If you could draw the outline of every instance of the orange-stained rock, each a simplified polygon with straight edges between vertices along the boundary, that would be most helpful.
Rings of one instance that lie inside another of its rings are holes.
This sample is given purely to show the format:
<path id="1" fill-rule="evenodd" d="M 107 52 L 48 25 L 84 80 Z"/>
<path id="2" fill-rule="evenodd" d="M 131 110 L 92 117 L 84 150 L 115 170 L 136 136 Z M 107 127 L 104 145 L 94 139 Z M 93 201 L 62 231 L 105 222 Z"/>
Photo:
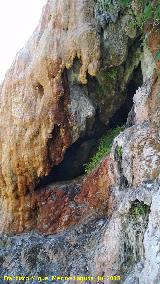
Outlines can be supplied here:
<path id="1" fill-rule="evenodd" d="M 128 85 L 133 72 L 140 62 L 141 49 L 134 44 L 138 35 L 135 28 L 129 28 L 129 22 L 134 18 L 130 15 L 126 16 L 125 11 L 120 12 L 121 7 L 115 4 L 115 11 L 110 10 L 109 25 L 107 19 L 103 26 L 103 9 L 93 0 L 49 0 L 44 8 L 40 22 L 38 26 L 24 48 L 18 53 L 0 88 L 0 201 L 1 205 L 0 218 L 0 232 L 21 232 L 28 228 L 33 227 L 33 219 L 28 220 L 31 213 L 28 195 L 32 194 L 41 178 L 48 175 L 53 166 L 60 164 L 67 149 L 79 138 L 93 132 L 92 126 L 105 128 L 112 116 L 124 103 L 126 94 L 125 89 Z M 129 39 L 132 39 L 133 47 L 129 60 L 127 59 L 128 49 L 130 48 Z M 112 67 L 118 68 L 116 75 L 112 74 Z M 122 82 L 117 88 L 117 80 Z M 102 186 L 100 180 L 97 188 Z M 90 77 L 98 76 L 96 80 Z M 110 77 L 111 83 L 106 79 Z M 109 71 L 111 67 L 111 78 Z"/>
<path id="2" fill-rule="evenodd" d="M 91 172 L 84 180 L 82 186 L 80 194 L 76 197 L 76 201 L 81 204 L 83 200 L 85 202 L 90 205 L 88 207 L 93 208 L 99 210 L 105 210 L 107 209 L 106 204 L 108 199 L 109 193 L 109 189 L 114 183 L 114 176 L 112 171 L 113 167 L 113 160 L 109 157 L 111 156 L 107 156 L 100 164 L 96 169 Z"/>
<path id="3" fill-rule="evenodd" d="M 72 181 L 58 183 L 41 188 L 37 189 L 34 193 L 29 195 L 27 199 L 28 200 L 25 205 L 25 211 L 28 207 L 28 219 L 25 219 L 25 230 L 34 229 L 41 233 L 48 234 L 52 234 L 61 231 L 68 228 L 72 225 L 79 223 L 83 221 L 89 217 L 102 216 L 108 216 L 108 202 L 110 194 L 110 188 L 114 183 L 114 177 L 112 173 L 113 161 L 108 155 L 100 164 L 96 169 L 91 172 L 88 176 L 79 178 Z"/>
<path id="4" fill-rule="evenodd" d="M 93 17 L 93 7 L 94 1 L 90 1 L 82 0 L 78 1 L 78 6 L 76 0 L 58 1 L 49 0 L 43 11 L 40 23 L 25 47 L 17 54 L 16 58 L 6 76 L 1 89 L 0 100 L 0 193 L 1 211 L 0 232 L 9 231 L 13 231 L 20 232 L 24 230 L 25 226 L 27 212 L 25 207 L 26 201 L 26 195 L 34 189 L 38 181 L 39 177 L 47 175 L 53 166 L 60 163 L 66 150 L 74 141 L 74 135 L 73 130 L 76 126 L 78 130 L 76 140 L 85 129 L 86 120 L 91 117 L 94 117 L 94 109 L 86 96 L 85 110 L 83 113 L 83 125 L 78 125 L 75 116 L 76 115 L 71 105 L 66 70 L 72 66 L 74 59 L 79 58 L 81 63 L 79 78 L 82 83 L 86 83 L 86 74 L 95 75 L 99 67 L 100 52 L 99 37 L 96 32 L 95 25 L 95 20 Z"/>
<path id="5" fill-rule="evenodd" d="M 106 158 L 101 165 L 79 184 L 74 183 L 69 185 L 76 194 L 71 202 L 68 192 L 67 184 L 53 186 L 39 190 L 35 190 L 40 178 L 48 175 L 53 166 L 60 164 L 67 149 L 79 138 L 86 134 L 86 128 L 94 124 L 95 112 L 100 120 L 96 125 L 97 129 L 101 123 L 106 126 L 111 118 L 124 102 L 126 90 L 134 69 L 139 65 L 141 50 L 135 45 L 136 31 L 127 33 L 127 23 L 129 19 L 126 15 L 117 11 L 114 17 L 110 17 L 110 23 L 105 23 L 106 27 L 99 26 L 95 14 L 95 0 L 48 0 L 43 12 L 39 25 L 26 45 L 17 55 L 0 88 L 0 233 L 18 233 L 35 228 L 40 231 L 46 233 L 57 232 L 72 225 L 93 213 L 107 211 L 107 203 L 110 186 L 113 184 L 112 171 L 110 167 L 110 158 Z M 139 133 L 143 135 L 143 144 L 135 134 L 133 141 L 124 140 L 130 147 L 127 155 L 133 163 L 129 165 L 124 163 L 125 173 L 129 185 L 138 185 L 144 180 L 154 177 L 158 178 L 159 172 L 158 156 L 159 145 L 151 129 L 147 129 L 143 132 L 140 125 Z M 149 120 L 150 112 L 155 114 L 150 118 L 156 126 L 159 111 L 157 107 L 158 98 L 145 97 L 145 92 L 139 97 L 143 99 L 136 114 L 137 125 Z M 159 35 L 153 32 L 150 36 L 149 40 L 153 54 L 157 51 L 159 43 Z M 88 94 L 89 87 L 85 85 L 88 77 L 97 75 L 96 85 L 90 83 L 94 94 Z M 143 165 L 139 175 L 133 179 L 141 161 L 144 160 L 144 154 L 150 157 L 148 164 Z M 100 90 L 104 89 L 104 97 L 100 98 L 99 106 L 96 91 L 97 86 Z M 149 145 L 154 145 L 155 160 L 152 164 L 151 156 L 152 152 L 148 153 Z M 131 58 L 127 59 L 128 50 L 132 41 L 128 39 L 133 39 L 133 48 Z M 109 85 L 105 80 L 101 86 L 99 82 L 105 78 L 107 74 L 110 79 Z M 157 94 L 159 86 L 157 82 L 153 86 L 153 93 Z M 105 72 L 105 68 L 113 67 L 120 67 L 109 74 L 109 69 Z M 104 27 L 103 45 L 101 41 L 100 30 Z M 132 152 L 133 144 L 137 145 L 137 149 L 133 158 Z M 143 153 L 144 145 L 147 145 L 145 153 Z M 147 133 L 148 143 L 144 142 Z M 75 189 L 78 185 L 78 193 Z M 102 69 L 99 73 L 101 64 Z"/>

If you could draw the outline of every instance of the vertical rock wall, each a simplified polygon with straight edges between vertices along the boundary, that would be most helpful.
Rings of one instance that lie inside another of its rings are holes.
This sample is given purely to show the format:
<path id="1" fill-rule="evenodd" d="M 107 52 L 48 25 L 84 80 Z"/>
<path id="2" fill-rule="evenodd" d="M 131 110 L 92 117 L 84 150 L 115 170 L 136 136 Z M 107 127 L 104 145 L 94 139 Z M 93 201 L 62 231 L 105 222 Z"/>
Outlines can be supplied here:
<path id="1" fill-rule="evenodd" d="M 93 17 L 93 1 L 63 1 L 49 1 L 45 7 L 39 25 L 28 42 L 25 48 L 20 51 L 10 69 L 7 73 L 2 87 L 0 99 L 0 129 L 1 134 L 0 157 L 1 162 L 0 173 L 2 211 L 1 216 L 1 232 L 5 229 L 17 231 L 21 231 L 24 229 L 26 216 L 24 206 L 27 193 L 33 191 L 40 176 L 47 175 L 52 166 L 60 163 L 67 147 L 72 144 L 74 134 L 72 131 L 74 124 L 74 113 L 69 108 L 70 98 L 68 82 L 66 74 L 66 69 L 71 67 L 75 58 L 78 57 L 81 59 L 81 67 L 79 76 L 81 82 L 86 83 L 86 71 L 91 75 L 95 75 L 99 65 L 100 52 L 99 39 L 95 29 L 95 21 Z M 87 99 L 88 107 L 84 113 L 83 123 L 82 127 L 84 132 L 86 118 L 94 116 L 94 110 L 91 104 Z M 81 127 L 78 134 L 79 137 L 81 131 Z"/>
<path id="2" fill-rule="evenodd" d="M 24 49 L 18 54 L 1 87 L 0 102 L 0 197 L 1 206 L 0 271 L 1 276 L 6 274 L 15 276 L 19 274 L 35 275 L 35 279 L 31 279 L 32 284 L 38 281 L 38 276 L 62 275 L 61 283 L 69 283 L 74 275 L 92 276 L 95 284 L 98 274 L 104 277 L 104 284 L 112 284 L 114 275 L 119 275 L 123 284 L 152 284 L 159 283 L 159 203 L 160 153 L 159 132 L 160 98 L 159 61 L 155 62 L 154 58 L 160 44 L 159 27 L 145 32 L 148 46 L 141 51 L 138 34 L 127 23 L 131 16 L 127 10 L 121 10 L 114 0 L 115 13 L 100 11 L 92 0 L 78 0 L 74 1 L 50 0 L 44 8 L 40 23 Z M 88 134 L 88 120 L 92 131 L 95 121 L 107 128 L 110 119 L 125 101 L 127 87 L 140 61 L 143 75 L 143 85 L 135 92 L 130 126 L 115 138 L 111 151 L 89 175 L 74 180 L 37 187 L 39 178 L 48 174 L 53 166 L 59 164 L 62 160 L 67 148 L 79 138 Z M 136 1 L 132 1 L 133 10 L 139 11 Z M 99 100 L 96 96 L 99 85 L 101 89 Z M 50 277 L 47 282 L 53 283 Z M 15 235 L 9 237 L 5 233 Z M 99 113 L 98 119 L 95 112 Z"/>
<path id="3" fill-rule="evenodd" d="M 120 10 L 118 5 L 115 17 L 111 15 L 109 23 L 104 26 L 96 13 L 94 0 L 65 1 L 61 0 L 49 0 L 44 8 L 40 22 L 27 44 L 17 55 L 10 69 L 7 73 L 1 89 L 0 102 L 0 178 L 1 205 L 1 232 L 21 232 L 32 227 L 30 207 L 31 207 L 32 194 L 40 178 L 47 175 L 54 165 L 58 165 L 63 159 L 66 149 L 80 137 L 87 134 L 88 121 L 91 127 L 97 118 L 97 127 L 102 124 L 103 128 L 107 127 L 109 120 L 119 107 L 125 102 L 127 85 L 132 75 L 133 71 L 139 63 L 140 57 L 140 47 L 136 45 L 136 32 L 131 32 L 127 25 L 131 16 L 126 16 L 126 12 L 122 11 L 122 15 L 118 17 Z M 95 89 L 94 83 L 91 92 L 87 78 L 97 76 Z M 128 48 L 133 41 L 131 56 L 126 63 Z M 103 94 L 98 97 L 96 89 L 103 89 Z M 117 81 L 121 81 L 122 86 L 118 87 Z M 78 60 L 78 68 L 73 67 Z M 115 77 L 113 67 L 117 68 Z M 100 114 L 96 119 L 96 112 Z"/>

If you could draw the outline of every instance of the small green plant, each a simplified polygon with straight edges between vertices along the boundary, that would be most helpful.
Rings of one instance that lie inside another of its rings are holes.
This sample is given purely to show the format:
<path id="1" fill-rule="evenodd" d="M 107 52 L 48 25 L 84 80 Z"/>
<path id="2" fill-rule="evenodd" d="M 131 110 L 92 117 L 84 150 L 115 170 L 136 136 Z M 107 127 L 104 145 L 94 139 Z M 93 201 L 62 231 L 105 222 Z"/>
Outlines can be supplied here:
<path id="1" fill-rule="evenodd" d="M 122 159 L 122 157 L 123 151 L 122 146 L 118 146 L 117 149 L 118 158 L 121 159 Z"/>
<path id="2" fill-rule="evenodd" d="M 141 29 L 143 28 L 144 24 L 148 22 L 148 21 L 152 22 L 153 26 L 155 26 L 155 24 L 160 22 L 160 5 L 159 1 L 152 3 L 154 2 L 149 1 L 145 1 L 144 7 L 141 14 L 140 15 L 136 17 L 137 26 Z"/>
<path id="3" fill-rule="evenodd" d="M 151 3 L 146 3 L 143 8 L 141 13 L 140 13 L 136 15 L 135 15 L 133 11 L 132 10 L 132 15 L 133 15 L 135 20 L 132 22 L 132 26 L 133 24 L 135 28 L 136 27 L 142 31 L 140 32 L 143 32 L 143 28 L 145 23 L 152 19 L 153 19 L 153 15 L 154 11 L 153 7 Z"/>
<path id="4" fill-rule="evenodd" d="M 155 11 L 155 18 L 158 20 L 160 20 L 160 3 L 158 3 L 158 4 Z"/>
<path id="5" fill-rule="evenodd" d="M 141 216 L 145 216 L 149 214 L 150 212 L 150 207 L 147 205 L 143 203 L 145 202 L 142 202 L 138 201 L 134 203 L 131 207 L 131 215 L 136 218 L 140 217 Z"/>
<path id="6" fill-rule="evenodd" d="M 155 60 L 156 62 L 160 60 L 160 49 L 156 52 L 155 56 Z"/>
<path id="7" fill-rule="evenodd" d="M 114 68 L 111 68 L 111 70 L 110 68 L 106 74 L 106 79 L 113 80 L 115 80 L 117 77 L 118 70 Z"/>
<path id="8" fill-rule="evenodd" d="M 109 154 L 109 153 L 111 149 L 114 138 L 122 131 L 124 130 L 124 126 L 122 127 L 118 127 L 109 131 L 100 139 L 98 149 L 94 156 L 91 159 L 89 163 L 85 165 L 85 171 L 87 174 L 91 172 L 100 162 L 105 155 Z"/>
<path id="9" fill-rule="evenodd" d="M 151 18 L 153 15 L 153 8 L 152 3 L 149 3 L 145 5 L 144 10 L 142 16 L 144 22 L 148 21 L 150 18 L 151 20 Z"/>
<path id="10" fill-rule="evenodd" d="M 132 0 L 120 0 L 120 4 L 125 7 L 128 7 L 130 5 L 131 1 Z"/>

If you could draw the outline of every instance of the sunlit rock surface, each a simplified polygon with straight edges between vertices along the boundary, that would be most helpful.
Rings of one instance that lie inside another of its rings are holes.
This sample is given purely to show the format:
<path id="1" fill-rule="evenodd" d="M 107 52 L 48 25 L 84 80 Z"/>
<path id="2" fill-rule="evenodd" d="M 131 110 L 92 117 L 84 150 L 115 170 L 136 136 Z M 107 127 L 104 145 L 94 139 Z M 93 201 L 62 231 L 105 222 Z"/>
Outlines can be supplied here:
<path id="1" fill-rule="evenodd" d="M 152 284 L 159 283 L 160 268 L 159 263 L 159 213 L 160 161 L 159 119 L 160 115 L 160 98 L 159 61 L 155 62 L 154 58 L 160 43 L 159 30 L 146 31 L 148 47 L 141 48 L 141 42 L 136 30 L 129 24 L 133 17 L 118 5 L 118 1 L 114 1 L 114 11 L 99 11 L 94 0 L 49 0 L 44 8 L 40 22 L 26 46 L 17 55 L 0 88 L 0 230 L 0 266 L 1 284 L 6 283 L 2 277 L 9 274 L 16 282 L 16 276 L 35 276 L 29 282 L 33 284 L 38 283 L 38 276 L 51 283 L 58 283 L 50 277 L 53 275 L 68 276 L 93 276 L 93 281 L 88 279 L 85 283 L 95 283 L 98 275 L 104 277 L 103 284 L 110 284 L 116 274 L 121 280 L 117 283 L 132 284 Z M 87 175 L 83 175 L 67 181 L 61 175 L 61 180 L 54 182 L 51 176 L 55 166 L 59 166 L 64 159 L 65 154 L 76 142 L 87 145 L 86 153 L 106 130 L 127 123 L 126 127 L 114 140 L 110 154 L 104 157 L 97 167 Z M 77 283 L 76 280 L 62 278 L 59 283 Z M 140 8 L 136 1 L 132 1 L 132 7 L 138 14 Z M 45 176 L 50 181 L 43 184 Z"/>
<path id="2" fill-rule="evenodd" d="M 100 26 L 95 11 L 95 4 L 93 0 L 67 1 L 60 0 L 56 1 L 50 0 L 44 8 L 39 25 L 26 45 L 17 55 L 3 82 L 0 99 L 0 159 L 1 163 L 0 172 L 1 201 L 4 205 L 1 214 L 1 232 L 21 232 L 31 227 L 26 226 L 26 222 L 31 222 L 26 204 L 29 194 L 33 192 L 40 178 L 47 175 L 54 165 L 58 165 L 63 159 L 66 149 L 80 137 L 93 132 L 95 125 L 98 130 L 105 129 L 113 115 L 121 105 L 125 104 L 125 99 L 127 95 L 126 89 L 133 72 L 140 62 L 140 45 L 136 45 L 136 33 L 132 36 L 126 31 L 127 19 L 122 12 L 122 17 L 116 19 L 116 23 L 112 22 L 104 28 L 105 33 L 101 36 L 99 30 Z M 129 40 L 133 40 L 133 48 L 130 59 L 126 62 Z M 114 66 L 120 68 L 116 71 L 107 69 L 105 74 L 104 69 Z M 98 76 L 93 85 L 89 82 L 94 76 Z M 121 80 L 121 85 L 118 90 L 117 80 Z M 104 90 L 98 95 L 100 89 Z M 100 75 L 103 68 L 103 76 Z M 113 31 L 115 38 L 112 37 Z"/>
<path id="3" fill-rule="evenodd" d="M 1 158 L 1 189 L 3 201 L 3 216 L 1 219 L 1 231 L 7 228 L 11 231 L 22 231 L 24 228 L 25 209 L 24 208 L 26 194 L 34 189 L 39 176 L 47 175 L 52 166 L 61 162 L 64 152 L 74 139 L 74 123 L 76 123 L 78 130 L 78 137 L 85 129 L 86 119 L 94 116 L 94 109 L 91 105 L 86 96 L 85 111 L 79 114 L 79 119 L 76 118 L 74 107 L 70 100 L 68 80 L 66 73 L 66 69 L 72 66 L 74 60 L 77 56 L 81 59 L 80 80 L 82 83 L 86 83 L 86 71 L 91 75 L 95 75 L 98 68 L 100 55 L 99 38 L 96 33 L 95 26 L 95 21 L 92 16 L 93 12 L 93 1 L 79 1 L 79 5 L 75 5 L 76 1 L 49 1 L 44 9 L 40 23 L 25 48 L 20 51 L 7 74 L 2 88 L 1 97 L 1 118 L 0 122 L 1 128 L 1 144 L 0 148 Z"/>

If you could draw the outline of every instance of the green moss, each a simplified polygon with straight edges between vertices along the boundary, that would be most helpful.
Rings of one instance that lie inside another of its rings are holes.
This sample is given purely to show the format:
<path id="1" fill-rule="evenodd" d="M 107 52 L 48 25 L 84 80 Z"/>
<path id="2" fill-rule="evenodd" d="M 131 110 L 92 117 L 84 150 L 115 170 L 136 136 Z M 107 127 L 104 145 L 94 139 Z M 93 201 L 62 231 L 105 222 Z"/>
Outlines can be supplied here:
<path id="1" fill-rule="evenodd" d="M 100 162 L 104 156 L 106 156 L 110 152 L 114 138 L 122 131 L 124 130 L 124 127 L 118 127 L 109 131 L 100 139 L 98 149 L 97 151 L 91 159 L 89 163 L 85 165 L 85 171 L 87 174 L 91 172 Z"/>

